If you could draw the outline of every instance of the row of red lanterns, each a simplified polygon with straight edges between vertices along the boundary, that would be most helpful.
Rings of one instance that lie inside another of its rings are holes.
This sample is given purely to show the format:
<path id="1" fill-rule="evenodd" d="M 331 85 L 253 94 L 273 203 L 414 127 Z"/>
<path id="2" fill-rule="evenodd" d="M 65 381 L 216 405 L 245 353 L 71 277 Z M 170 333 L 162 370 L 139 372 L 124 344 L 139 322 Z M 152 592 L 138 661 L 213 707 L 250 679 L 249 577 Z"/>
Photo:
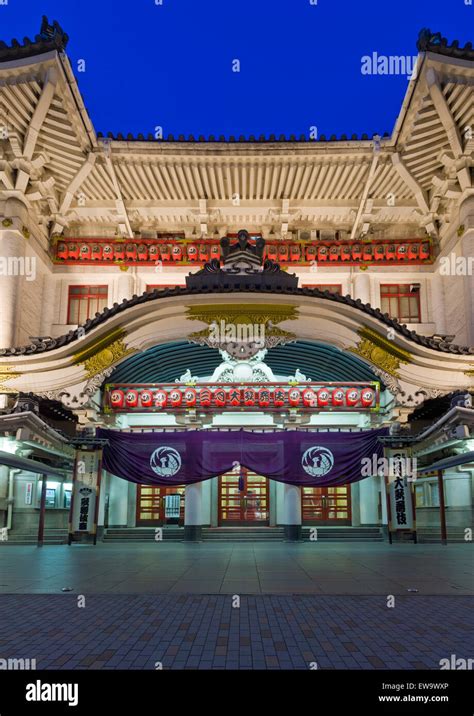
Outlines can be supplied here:
<path id="1" fill-rule="evenodd" d="M 354 407 L 359 404 L 365 408 L 374 406 L 376 394 L 374 388 L 338 388 L 330 389 L 323 387 L 319 389 L 307 388 L 301 390 L 296 387 L 287 389 L 283 388 L 265 388 L 255 389 L 250 387 L 240 388 L 233 387 L 228 390 L 224 388 L 211 389 L 207 388 L 197 389 L 192 388 L 164 390 L 111 389 L 109 396 L 110 406 L 114 409 L 143 407 L 148 408 L 211 407 L 238 406 L 281 407 L 288 405 L 292 407 L 312 407 L 339 406 Z"/>
<path id="2" fill-rule="evenodd" d="M 301 260 L 321 262 L 419 260 L 430 259 L 430 242 L 412 242 L 392 244 L 363 243 L 331 245 L 310 245 L 302 248 L 299 244 L 267 244 L 265 254 L 267 258 L 278 261 L 288 261 L 297 262 Z M 59 242 L 57 246 L 57 258 L 62 259 L 109 261 L 121 260 L 134 261 L 180 261 L 184 259 L 193 262 L 203 262 L 215 258 L 219 259 L 221 254 L 219 244 L 184 245 L 180 243 L 170 244 L 118 243 Z"/>

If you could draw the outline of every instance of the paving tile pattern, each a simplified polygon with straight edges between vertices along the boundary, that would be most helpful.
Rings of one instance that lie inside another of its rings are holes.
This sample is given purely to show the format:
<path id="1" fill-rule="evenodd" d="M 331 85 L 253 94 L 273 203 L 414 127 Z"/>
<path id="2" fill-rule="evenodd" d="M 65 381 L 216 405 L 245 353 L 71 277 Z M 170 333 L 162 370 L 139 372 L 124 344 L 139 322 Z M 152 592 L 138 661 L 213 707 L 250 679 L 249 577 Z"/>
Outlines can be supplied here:
<path id="1" fill-rule="evenodd" d="M 344 544 L 301 543 L 199 544 L 161 542 L 154 544 L 132 544 L 85 546 L 48 546 L 41 549 L 31 546 L 0 546 L 0 594 L 21 593 L 60 593 L 63 587 L 71 586 L 75 593 L 212 594 L 264 594 L 407 595 L 409 589 L 416 589 L 420 595 L 474 595 L 473 544 L 434 545 Z"/>
<path id="2" fill-rule="evenodd" d="M 240 606 L 236 607 L 233 595 L 121 594 L 94 594 L 85 596 L 85 606 L 79 607 L 78 594 L 0 595 L 0 658 L 34 658 L 38 669 L 155 669 L 159 661 L 164 669 L 310 669 L 316 664 L 319 669 L 439 669 L 439 660 L 453 655 L 464 658 L 473 657 L 474 601 L 470 596 L 397 596 L 394 608 L 388 608 L 386 599 L 378 596 L 276 595 L 240 595 Z"/>

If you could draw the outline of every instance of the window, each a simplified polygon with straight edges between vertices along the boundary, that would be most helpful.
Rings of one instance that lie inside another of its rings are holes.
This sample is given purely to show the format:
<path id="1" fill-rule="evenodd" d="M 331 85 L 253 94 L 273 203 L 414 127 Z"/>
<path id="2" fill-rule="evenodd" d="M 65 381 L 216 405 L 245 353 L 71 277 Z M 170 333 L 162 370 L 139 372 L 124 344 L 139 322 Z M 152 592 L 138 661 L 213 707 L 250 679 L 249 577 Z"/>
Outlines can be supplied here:
<path id="1" fill-rule="evenodd" d="M 82 324 L 89 318 L 93 318 L 97 312 L 101 312 L 106 306 L 107 302 L 108 290 L 108 286 L 69 286 L 68 316 L 68 324 Z"/>
<path id="2" fill-rule="evenodd" d="M 416 485 L 415 488 L 415 504 L 417 508 L 420 507 L 424 507 L 425 505 L 425 496 L 424 485 Z"/>
<path id="3" fill-rule="evenodd" d="M 302 286 L 304 288 L 316 288 L 323 291 L 327 290 L 333 293 L 341 294 L 342 290 L 342 286 L 339 284 L 313 284 L 303 283 Z"/>
<path id="4" fill-rule="evenodd" d="M 421 322 L 420 311 L 420 296 L 418 284 L 381 284 L 381 309 L 383 313 L 387 313 L 390 317 L 395 318 L 402 322 L 409 323 L 417 323 Z"/>
<path id="5" fill-rule="evenodd" d="M 439 487 L 438 483 L 431 483 L 430 486 L 430 492 L 431 506 L 434 507 L 438 507 L 440 506 L 439 497 Z"/>

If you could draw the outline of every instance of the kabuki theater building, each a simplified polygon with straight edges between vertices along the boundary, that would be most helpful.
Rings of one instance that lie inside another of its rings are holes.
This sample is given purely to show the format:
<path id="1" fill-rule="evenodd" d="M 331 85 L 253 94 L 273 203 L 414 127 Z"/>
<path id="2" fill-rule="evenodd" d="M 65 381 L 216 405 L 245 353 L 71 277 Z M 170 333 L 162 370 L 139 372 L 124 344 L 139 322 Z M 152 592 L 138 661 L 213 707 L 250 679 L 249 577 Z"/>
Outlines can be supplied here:
<path id="1" fill-rule="evenodd" d="M 474 266 L 474 51 L 424 29 L 418 39 L 418 63 L 391 136 L 294 137 L 101 136 L 94 130 L 66 52 L 68 38 L 59 25 L 44 20 L 36 38 L 0 44 L 0 529 L 3 544 L 161 539 L 188 540 L 233 539 L 463 540 L 472 523 L 474 467 Z"/>

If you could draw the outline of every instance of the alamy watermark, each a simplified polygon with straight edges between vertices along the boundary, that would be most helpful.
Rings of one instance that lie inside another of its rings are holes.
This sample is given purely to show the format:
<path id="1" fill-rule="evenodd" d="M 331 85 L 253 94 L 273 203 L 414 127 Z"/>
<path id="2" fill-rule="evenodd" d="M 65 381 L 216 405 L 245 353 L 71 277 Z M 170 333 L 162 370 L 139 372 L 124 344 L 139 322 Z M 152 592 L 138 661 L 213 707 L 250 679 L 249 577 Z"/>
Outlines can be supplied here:
<path id="1" fill-rule="evenodd" d="M 366 75 L 390 75 L 397 76 L 404 75 L 411 79 L 416 79 L 418 55 L 411 56 L 409 55 L 404 56 L 386 55 L 381 55 L 375 51 L 370 55 L 361 56 L 361 74 Z"/>
<path id="2" fill-rule="evenodd" d="M 474 256 L 465 257 L 463 256 L 458 256 L 452 252 L 445 257 L 441 257 L 439 261 L 440 267 L 439 271 L 441 276 L 474 276 Z"/>
<path id="3" fill-rule="evenodd" d="M 222 319 L 219 323 L 214 322 L 210 325 L 209 332 L 209 343 L 219 345 L 229 343 L 253 344 L 263 349 L 265 345 L 265 324 L 229 323 Z"/>
<path id="4" fill-rule="evenodd" d="M 32 257 L 28 256 L 24 257 L 14 256 L 0 256 L 0 276 L 25 276 L 27 281 L 34 281 L 36 278 L 36 257 Z"/>
<path id="5" fill-rule="evenodd" d="M 364 457 L 361 461 L 361 474 L 363 477 L 376 476 L 385 476 L 392 477 L 397 476 L 406 477 L 408 482 L 415 481 L 417 476 L 417 459 L 415 458 L 397 456 L 388 458 L 382 457 L 375 453 L 370 457 Z"/>

